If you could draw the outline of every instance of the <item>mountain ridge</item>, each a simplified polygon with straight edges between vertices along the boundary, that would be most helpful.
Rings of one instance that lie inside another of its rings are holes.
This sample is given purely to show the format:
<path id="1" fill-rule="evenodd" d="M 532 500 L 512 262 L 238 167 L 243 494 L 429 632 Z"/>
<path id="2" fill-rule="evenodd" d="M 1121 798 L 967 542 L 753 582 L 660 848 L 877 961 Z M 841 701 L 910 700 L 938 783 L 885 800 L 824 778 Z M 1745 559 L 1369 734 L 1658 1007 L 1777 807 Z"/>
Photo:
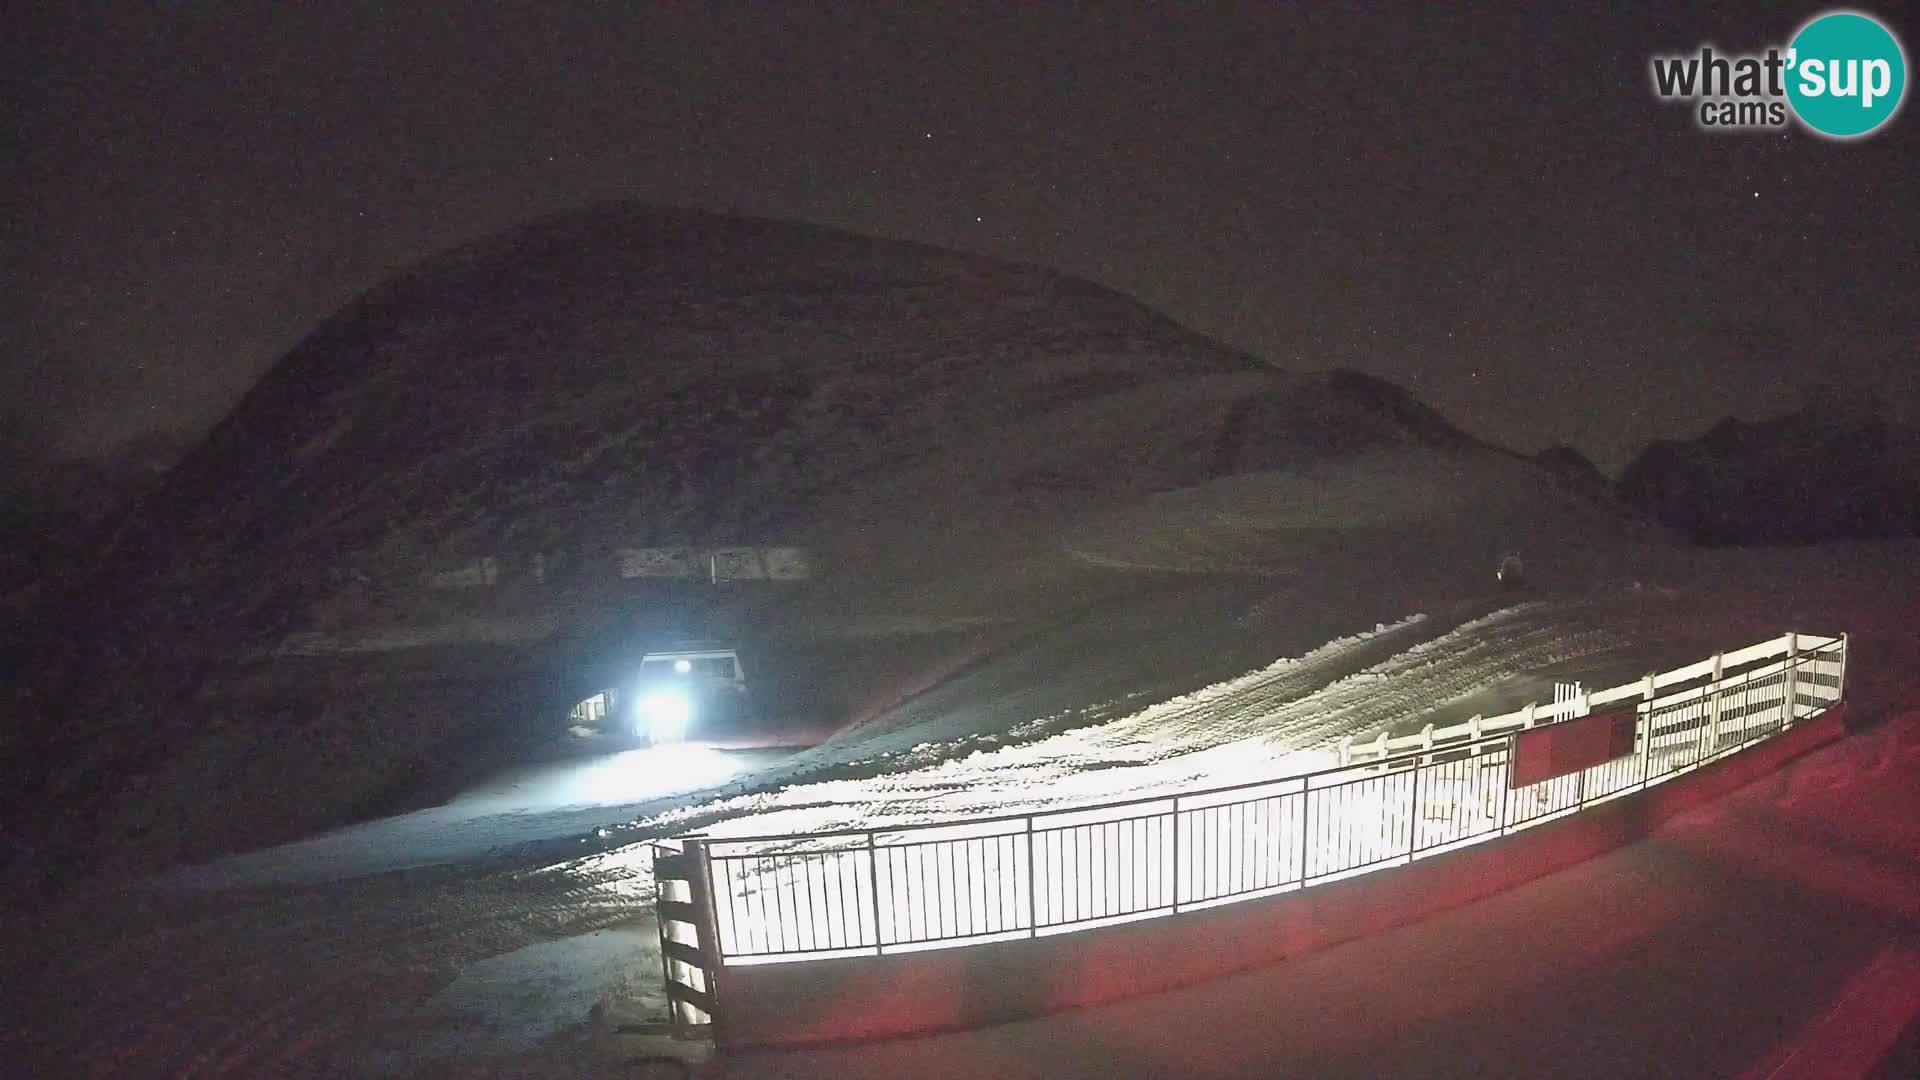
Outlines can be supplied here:
<path id="1" fill-rule="evenodd" d="M 544 219 L 428 258 L 366 291 L 288 352 L 126 518 L 58 612 L 31 667 L 6 809 L 29 825 L 34 873 L 59 877 L 112 865 L 150 867 L 286 838 L 414 799 L 509 730 L 556 716 L 649 640 L 728 636 L 781 659 L 761 666 L 791 709 L 842 719 L 924 670 L 1135 588 L 1130 573 L 1090 565 L 1068 549 L 1101 523 L 1125 522 L 1153 497 L 1239 474 L 1282 474 L 1377 453 L 1449 455 L 1434 484 L 1460 482 L 1458 499 L 1365 509 L 1372 518 L 1445 534 L 1450 561 L 1504 546 L 1503 524 L 1472 512 L 1490 486 L 1467 475 L 1524 460 L 1467 436 L 1397 386 L 1353 372 L 1293 374 L 1211 341 L 1115 291 L 1040 268 L 805 225 L 628 204 L 603 204 Z M 804 547 L 821 569 L 812 581 L 738 589 L 626 580 L 609 570 L 619 547 L 731 543 Z M 1248 528 L 1201 508 L 1193 518 L 1157 521 L 1156 573 L 1247 573 L 1246 544 L 1286 547 L 1296 529 L 1286 512 Z M 480 590 L 445 592 L 422 583 L 439 563 L 490 557 L 548 569 Z M 352 653 L 354 640 L 431 640 L 430 649 Z M 317 635 L 347 649 L 321 660 L 286 647 Z M 1524 468 L 1503 486 L 1541 484 L 1541 505 L 1571 505 Z M 905 626 L 889 637 L 836 636 L 840 624 Z M 1325 550 L 1339 514 L 1315 517 L 1312 542 Z M 1214 527 L 1236 529 L 1229 544 L 1203 541 Z"/>

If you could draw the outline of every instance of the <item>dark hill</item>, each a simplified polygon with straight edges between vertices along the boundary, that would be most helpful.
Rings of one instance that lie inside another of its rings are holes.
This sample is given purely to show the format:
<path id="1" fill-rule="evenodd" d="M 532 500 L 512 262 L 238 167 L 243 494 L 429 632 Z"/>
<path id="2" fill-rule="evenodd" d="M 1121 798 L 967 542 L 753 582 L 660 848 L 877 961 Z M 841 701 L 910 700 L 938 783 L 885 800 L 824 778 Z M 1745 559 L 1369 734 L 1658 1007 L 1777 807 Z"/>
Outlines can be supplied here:
<path id="1" fill-rule="evenodd" d="M 107 868 L 138 869 L 269 842 L 424 799 L 498 752 L 503 733 L 550 724 L 655 640 L 726 636 L 758 650 L 758 670 L 795 714 L 833 723 L 911 691 L 940 669 L 1130 585 L 1126 574 L 1076 558 L 1063 539 L 1074 528 L 1237 473 L 1275 476 L 1352 458 L 1343 485 L 1433 450 L 1448 456 L 1421 498 L 1497 456 L 1388 383 L 1352 374 L 1293 376 L 1220 346 L 1109 290 L 1041 269 L 802 225 L 618 204 L 561 215 L 428 260 L 366 293 L 292 350 L 124 521 L 45 629 L 8 740 L 7 807 L 16 877 L 59 880 Z M 620 576 L 625 548 L 803 547 L 815 569 L 811 581 L 726 585 Z M 1462 551 L 1498 547 L 1486 517 L 1460 506 Z M 1417 522 L 1429 509 L 1382 507 L 1383 494 L 1364 507 L 1370 520 Z M 1274 494 L 1293 508 L 1316 472 Z M 1552 522 L 1552 494 L 1518 504 Z M 1496 486 L 1511 496 L 1533 481 L 1504 473 Z M 1341 523 L 1332 508 L 1313 519 L 1321 536 Z"/>
<path id="2" fill-rule="evenodd" d="M 1757 423 L 1726 419 L 1694 441 L 1662 441 L 1649 446 L 1624 472 L 1618 485 L 1621 498 L 1661 522 L 1710 545 L 1806 544 L 1849 539 L 1880 539 L 1920 535 L 1920 432 L 1855 410 L 1827 409 L 1816 403 L 1797 412 Z"/>

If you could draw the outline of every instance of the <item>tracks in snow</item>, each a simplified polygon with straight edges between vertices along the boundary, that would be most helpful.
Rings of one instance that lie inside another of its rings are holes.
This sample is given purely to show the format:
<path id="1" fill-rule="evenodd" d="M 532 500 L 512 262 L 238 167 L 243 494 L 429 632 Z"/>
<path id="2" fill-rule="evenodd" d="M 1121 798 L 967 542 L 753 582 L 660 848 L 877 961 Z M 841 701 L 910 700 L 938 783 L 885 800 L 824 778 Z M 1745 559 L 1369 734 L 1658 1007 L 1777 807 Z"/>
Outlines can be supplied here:
<path id="1" fill-rule="evenodd" d="M 59 924 L 36 928 L 52 958 L 37 981 L 62 1018 L 42 1032 L 47 1063 L 61 1071 L 216 1076 L 352 1070 L 366 1061 L 368 1032 L 406 1032 L 412 1006 L 434 994 L 474 960 L 629 922 L 651 908 L 651 874 L 630 850 L 616 850 L 529 873 L 526 860 L 394 873 L 323 885 L 164 896 L 129 921 L 126 897 L 64 914 Z M 1398 726 L 1514 675 L 1623 648 L 1629 642 L 1577 604 L 1536 603 L 1493 611 L 1404 620 L 1111 719 L 1089 722 L 1088 711 L 1037 718 L 999 735 L 970 735 L 837 766 L 835 774 L 700 805 L 641 823 L 630 838 L 700 825 L 719 836 L 906 823 L 944 817 L 1047 809 L 1288 771 L 1342 736 Z"/>
<path id="2" fill-rule="evenodd" d="M 1400 727 L 1501 681 L 1558 663 L 1603 656 L 1631 647 L 1629 638 L 1606 629 L 1579 604 L 1538 602 L 1506 608 L 1465 620 L 1409 619 L 1101 723 L 1053 731 L 1046 719 L 1018 727 L 1006 736 L 976 736 L 918 746 L 906 754 L 848 763 L 827 777 L 712 802 L 639 823 L 641 834 L 698 827 L 720 836 L 902 825 L 947 817 L 1027 812 L 1277 775 L 1324 762 L 1323 752 L 1341 737 Z"/>

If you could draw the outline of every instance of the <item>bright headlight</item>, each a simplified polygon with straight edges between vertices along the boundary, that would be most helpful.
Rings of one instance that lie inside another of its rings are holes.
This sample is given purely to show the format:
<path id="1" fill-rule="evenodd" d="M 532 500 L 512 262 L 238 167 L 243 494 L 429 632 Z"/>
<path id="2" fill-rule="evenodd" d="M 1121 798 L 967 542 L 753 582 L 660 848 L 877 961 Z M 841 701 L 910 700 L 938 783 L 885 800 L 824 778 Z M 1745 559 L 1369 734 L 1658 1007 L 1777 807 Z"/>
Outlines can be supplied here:
<path id="1" fill-rule="evenodd" d="M 692 701 L 683 693 L 672 690 L 659 690 L 642 697 L 637 706 L 637 719 L 641 732 L 656 744 L 680 741 L 684 737 L 692 715 Z"/>

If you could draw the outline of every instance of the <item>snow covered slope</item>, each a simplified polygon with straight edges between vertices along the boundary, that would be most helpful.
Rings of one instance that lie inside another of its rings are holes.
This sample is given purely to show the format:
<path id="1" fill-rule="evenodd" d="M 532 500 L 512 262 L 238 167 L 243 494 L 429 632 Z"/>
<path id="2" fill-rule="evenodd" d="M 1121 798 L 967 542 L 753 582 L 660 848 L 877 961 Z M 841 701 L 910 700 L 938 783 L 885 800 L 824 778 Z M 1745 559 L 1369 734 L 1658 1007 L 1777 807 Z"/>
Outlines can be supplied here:
<path id="1" fill-rule="evenodd" d="M 607 997 L 648 998 L 641 983 L 660 969 L 651 925 L 651 871 L 634 838 L 697 824 L 719 834 L 920 819 L 930 814 L 1044 805 L 1271 767 L 1283 753 L 1434 708 L 1451 720 L 1468 711 L 1499 711 L 1489 693 L 1517 704 L 1541 695 L 1555 676 L 1609 682 L 1778 631 L 1779 627 L 1845 627 L 1855 635 L 1848 693 L 1863 724 L 1915 702 L 1920 646 L 1912 610 L 1920 545 L 1908 543 L 1789 551 L 1668 550 L 1648 570 L 1647 588 L 1432 614 L 1265 658 L 1184 694 L 1119 701 L 1097 715 L 1036 714 L 992 733 L 955 708 L 899 709 L 814 752 L 786 784 L 701 793 L 692 809 L 670 812 L 686 795 L 642 805 L 539 815 L 461 815 L 440 829 L 414 815 L 176 875 L 168 884 L 133 882 L 0 924 L 0 940 L 32 1026 L 0 1030 L 0 1047 L 26 1076 L 88 1072 L 215 1075 L 581 1075 L 589 1072 L 588 1004 Z M 1915 758 L 1912 723 L 1896 738 L 1848 739 L 1863 776 Z M 989 664 L 960 700 L 1023 700 Z M 613 831 L 602 851 L 582 829 L 621 817 L 643 818 L 645 828 Z"/>
<path id="2" fill-rule="evenodd" d="M 1288 374 L 1205 339 L 1115 292 L 1041 269 L 801 225 L 615 203 L 563 215 L 427 260 L 369 291 L 291 351 L 131 515 L 42 631 L 6 765 L 11 872 L 31 882 L 234 851 L 423 801 L 599 687 L 617 665 L 661 637 L 726 637 L 753 651 L 764 690 L 803 721 L 859 721 L 995 668 L 1060 709 L 1187 688 L 1426 606 L 1390 595 L 1450 577 L 1479 582 L 1516 531 L 1604 547 L 1632 534 L 1634 523 L 1578 510 L 1532 466 L 1463 435 L 1394 386 L 1353 373 Z M 618 549 L 674 545 L 792 545 L 812 551 L 819 573 L 806 583 L 726 588 L 620 579 Z M 1344 582 L 1364 595 L 1333 625 L 1279 627 L 1274 607 Z M 438 589 L 437 572 L 487 556 L 500 571 L 467 590 Z M 1408 555 L 1439 571 L 1370 583 L 1368 564 Z M 1172 612 L 1209 644 L 1189 656 L 1153 627 Z M 1076 625 L 1099 627 L 1077 652 L 1046 652 Z M 1265 592 L 1222 581 L 1253 573 Z M 1122 671 L 1102 657 L 1143 657 Z"/>

